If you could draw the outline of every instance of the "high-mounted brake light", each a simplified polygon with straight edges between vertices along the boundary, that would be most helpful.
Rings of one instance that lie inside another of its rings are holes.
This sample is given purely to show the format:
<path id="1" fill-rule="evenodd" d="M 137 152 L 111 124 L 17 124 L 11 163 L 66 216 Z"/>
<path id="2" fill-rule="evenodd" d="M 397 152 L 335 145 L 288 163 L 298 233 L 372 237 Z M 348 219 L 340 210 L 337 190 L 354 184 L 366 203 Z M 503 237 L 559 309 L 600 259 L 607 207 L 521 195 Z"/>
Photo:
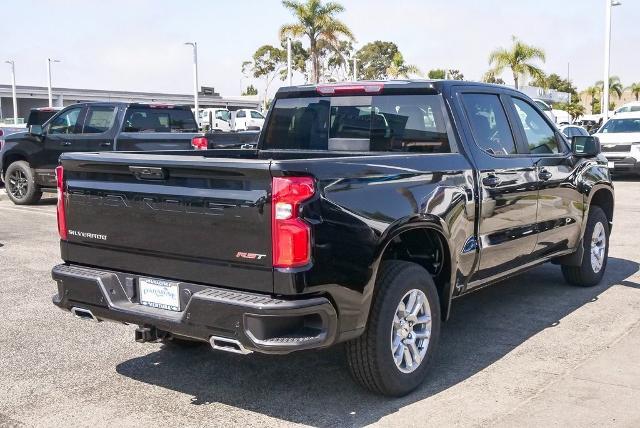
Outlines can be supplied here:
<path id="1" fill-rule="evenodd" d="M 344 95 L 367 94 L 377 94 L 381 93 L 384 87 L 384 83 L 364 83 L 360 84 L 329 85 L 320 85 L 316 87 L 317 93 L 321 95 Z"/>
<path id="2" fill-rule="evenodd" d="M 194 150 L 207 150 L 208 148 L 208 141 L 206 137 L 202 136 L 197 136 L 192 139 L 191 144 Z"/>
<path id="3" fill-rule="evenodd" d="M 67 230 L 65 203 L 64 178 L 64 171 L 62 166 L 57 166 L 55 170 L 56 178 L 58 199 L 57 204 L 57 218 L 59 235 L 61 240 L 67 240 L 68 235 Z"/>
<path id="4" fill-rule="evenodd" d="M 315 192 L 314 183 L 312 177 L 274 177 L 272 181 L 272 220 L 273 266 L 277 268 L 290 268 L 304 266 L 310 262 L 311 254 L 311 230 L 308 224 L 298 216 L 300 204 L 313 196 Z"/>

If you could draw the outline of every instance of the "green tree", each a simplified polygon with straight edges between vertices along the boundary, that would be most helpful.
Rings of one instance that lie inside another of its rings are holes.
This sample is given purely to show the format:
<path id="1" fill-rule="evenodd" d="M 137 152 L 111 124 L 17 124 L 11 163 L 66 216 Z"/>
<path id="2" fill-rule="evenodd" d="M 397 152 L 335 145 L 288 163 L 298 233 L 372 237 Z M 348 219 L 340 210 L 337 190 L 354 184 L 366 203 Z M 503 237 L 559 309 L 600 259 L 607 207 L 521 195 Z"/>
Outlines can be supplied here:
<path id="1" fill-rule="evenodd" d="M 410 74 L 419 74 L 420 72 L 417 66 L 408 64 L 406 64 L 402 55 L 400 52 L 396 52 L 392 60 L 391 65 L 387 68 L 386 73 L 387 77 L 392 79 L 403 78 L 408 78 Z"/>
<path id="2" fill-rule="evenodd" d="M 464 80 L 464 76 L 459 70 L 455 69 L 449 69 L 447 73 L 448 78 L 452 80 Z"/>
<path id="3" fill-rule="evenodd" d="M 583 105 L 576 101 L 570 103 L 566 105 L 565 109 L 570 116 L 572 120 L 573 121 L 585 114 L 585 109 Z"/>
<path id="4" fill-rule="evenodd" d="M 445 79 L 446 77 L 446 70 L 442 69 L 433 69 L 428 72 L 428 78 L 431 79 Z"/>
<path id="5" fill-rule="evenodd" d="M 559 76 L 558 74 L 552 73 L 547 76 L 543 74 L 535 77 L 530 84 L 533 86 L 541 87 L 547 89 L 551 89 L 562 92 L 568 93 L 572 95 L 577 95 L 577 89 L 570 81 Z"/>
<path id="6" fill-rule="evenodd" d="M 253 96 L 258 95 L 258 90 L 252 84 L 248 86 L 247 87 L 244 91 L 243 91 L 241 95 L 244 96 Z"/>
<path id="7" fill-rule="evenodd" d="M 536 78 L 543 75 L 543 71 L 530 61 L 537 60 L 545 61 L 545 54 L 542 49 L 526 44 L 513 36 L 513 45 L 509 48 L 499 48 L 490 53 L 489 60 L 489 65 L 492 66 L 496 75 L 500 74 L 507 68 L 511 69 L 514 80 L 515 88 L 519 89 L 519 81 L 520 77 L 530 76 Z"/>
<path id="8" fill-rule="evenodd" d="M 636 83 L 632 83 L 628 88 L 635 97 L 635 100 L 638 101 L 640 96 L 640 82 Z"/>
<path id="9" fill-rule="evenodd" d="M 280 38 L 284 40 L 288 37 L 295 39 L 306 37 L 309 42 L 309 53 L 311 64 L 311 80 L 314 84 L 320 81 L 321 58 L 322 47 L 330 47 L 337 49 L 341 37 L 350 40 L 354 40 L 351 30 L 335 16 L 344 11 L 344 6 L 334 2 L 328 2 L 323 4 L 321 0 L 308 0 L 304 2 L 292 0 L 283 0 L 282 5 L 293 13 L 297 22 L 283 25 L 280 30 Z"/>
<path id="10" fill-rule="evenodd" d="M 268 91 L 270 86 L 274 79 L 278 76 L 282 79 L 284 79 L 281 72 L 286 67 L 287 57 L 287 51 L 270 45 L 263 45 L 255 51 L 251 61 L 245 61 L 242 65 L 242 74 L 252 74 L 256 78 L 265 78 L 264 104 L 267 102 Z"/>
<path id="11" fill-rule="evenodd" d="M 332 49 L 326 62 L 328 77 L 333 80 L 340 81 L 348 80 L 351 68 L 351 56 L 353 52 L 353 45 L 351 41 L 347 40 L 341 40 L 335 49 Z"/>
<path id="12" fill-rule="evenodd" d="M 615 93 L 618 97 L 620 99 L 622 95 L 623 91 L 623 87 L 618 76 L 610 76 L 608 84 L 609 88 L 609 93 L 611 94 Z M 604 91 L 604 85 L 603 80 L 596 82 L 596 86 L 602 91 Z"/>
<path id="13" fill-rule="evenodd" d="M 384 79 L 387 75 L 387 71 L 392 65 L 395 55 L 399 53 L 399 49 L 395 43 L 382 41 L 369 42 L 356 52 L 357 65 L 358 71 L 357 70 L 358 77 L 367 80 L 379 80 Z"/>
<path id="14" fill-rule="evenodd" d="M 482 81 L 486 83 L 500 84 L 504 85 L 505 83 L 503 79 L 498 77 L 496 77 L 495 72 L 492 70 L 488 70 L 483 76 Z"/>
<path id="15" fill-rule="evenodd" d="M 591 108 L 591 113 L 595 115 L 594 108 L 595 104 L 597 100 L 596 98 L 600 93 L 600 89 L 596 86 L 590 86 L 585 89 L 584 93 L 591 98 L 590 104 Z"/>

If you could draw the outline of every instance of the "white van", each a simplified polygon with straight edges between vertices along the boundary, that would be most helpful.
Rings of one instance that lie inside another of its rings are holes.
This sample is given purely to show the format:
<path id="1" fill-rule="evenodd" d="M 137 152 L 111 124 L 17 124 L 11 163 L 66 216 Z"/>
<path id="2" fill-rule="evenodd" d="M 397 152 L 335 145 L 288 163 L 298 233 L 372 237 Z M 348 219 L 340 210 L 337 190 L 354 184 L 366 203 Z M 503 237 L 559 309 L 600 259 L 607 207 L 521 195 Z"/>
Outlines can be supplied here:
<path id="1" fill-rule="evenodd" d="M 236 131 L 257 130 L 261 130 L 264 124 L 265 118 L 263 114 L 259 111 L 251 109 L 241 109 L 234 112 L 233 117 L 233 129 Z"/>
<path id="2" fill-rule="evenodd" d="M 213 131 L 229 132 L 232 130 L 231 119 L 231 112 L 225 108 L 205 108 L 200 111 L 200 124 L 201 128 Z"/>

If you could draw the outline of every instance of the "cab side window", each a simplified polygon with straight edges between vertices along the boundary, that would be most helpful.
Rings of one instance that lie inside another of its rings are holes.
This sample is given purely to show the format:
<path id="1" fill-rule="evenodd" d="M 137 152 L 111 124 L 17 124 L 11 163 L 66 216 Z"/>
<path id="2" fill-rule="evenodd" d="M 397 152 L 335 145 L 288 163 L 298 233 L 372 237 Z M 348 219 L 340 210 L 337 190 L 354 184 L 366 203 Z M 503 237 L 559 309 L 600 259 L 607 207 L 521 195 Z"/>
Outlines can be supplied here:
<path id="1" fill-rule="evenodd" d="M 483 150 L 490 154 L 500 156 L 512 155 L 517 153 L 516 146 L 506 114 L 498 95 L 493 94 L 473 93 L 463 94 L 463 103 L 468 115 L 475 141 Z"/>
<path id="2" fill-rule="evenodd" d="M 48 132 L 50 134 L 75 134 L 79 133 L 78 119 L 83 108 L 79 107 L 77 108 L 73 108 L 62 113 L 56 117 L 50 122 Z"/>
<path id="3" fill-rule="evenodd" d="M 558 142 L 555 131 L 535 109 L 526 101 L 516 98 L 512 98 L 516 112 L 523 126 L 529 148 L 530 153 L 535 154 L 553 154 L 559 152 Z"/>
<path id="4" fill-rule="evenodd" d="M 85 121 L 83 132 L 85 134 L 94 134 L 107 132 L 113 125 L 116 111 L 114 107 L 95 106 L 89 108 Z"/>
<path id="5" fill-rule="evenodd" d="M 244 111 L 240 111 L 238 112 L 236 117 L 240 118 L 244 118 L 246 117 L 246 113 Z"/>

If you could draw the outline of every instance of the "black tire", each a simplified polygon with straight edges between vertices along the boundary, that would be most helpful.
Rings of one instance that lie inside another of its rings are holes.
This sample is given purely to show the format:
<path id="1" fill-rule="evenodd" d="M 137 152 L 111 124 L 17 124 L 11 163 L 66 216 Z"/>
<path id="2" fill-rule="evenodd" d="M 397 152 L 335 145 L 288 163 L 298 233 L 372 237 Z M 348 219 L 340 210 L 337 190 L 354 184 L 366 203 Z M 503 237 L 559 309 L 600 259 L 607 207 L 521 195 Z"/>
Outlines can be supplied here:
<path id="1" fill-rule="evenodd" d="M 10 200 L 17 205 L 30 205 L 35 204 L 42 198 L 42 193 L 39 187 L 35 182 L 35 176 L 29 164 L 25 161 L 17 161 L 10 164 L 6 171 L 4 179 L 6 192 Z"/>
<path id="2" fill-rule="evenodd" d="M 346 352 L 349 369 L 356 382 L 375 393 L 391 396 L 404 396 L 419 386 L 424 380 L 439 338 L 441 321 L 438 294 L 431 275 L 422 267 L 414 263 L 393 260 L 385 262 L 381 267 L 376 284 L 376 290 L 366 330 L 360 337 L 346 343 Z M 431 314 L 431 332 L 424 356 L 415 370 L 405 374 L 395 363 L 392 351 L 392 338 L 394 318 L 401 299 L 414 289 L 421 290 L 426 298 Z"/>
<path id="3" fill-rule="evenodd" d="M 589 214 L 583 238 L 583 256 L 580 266 L 574 266 L 562 265 L 562 272 L 565 279 L 570 284 L 578 286 L 589 287 L 597 285 L 603 279 L 607 264 L 609 245 L 609 223 L 607 217 L 602 209 L 597 206 L 591 206 L 589 210 Z M 599 270 L 593 265 L 591 256 L 592 244 L 592 239 L 595 229 L 601 225 L 604 231 L 604 257 Z"/>

